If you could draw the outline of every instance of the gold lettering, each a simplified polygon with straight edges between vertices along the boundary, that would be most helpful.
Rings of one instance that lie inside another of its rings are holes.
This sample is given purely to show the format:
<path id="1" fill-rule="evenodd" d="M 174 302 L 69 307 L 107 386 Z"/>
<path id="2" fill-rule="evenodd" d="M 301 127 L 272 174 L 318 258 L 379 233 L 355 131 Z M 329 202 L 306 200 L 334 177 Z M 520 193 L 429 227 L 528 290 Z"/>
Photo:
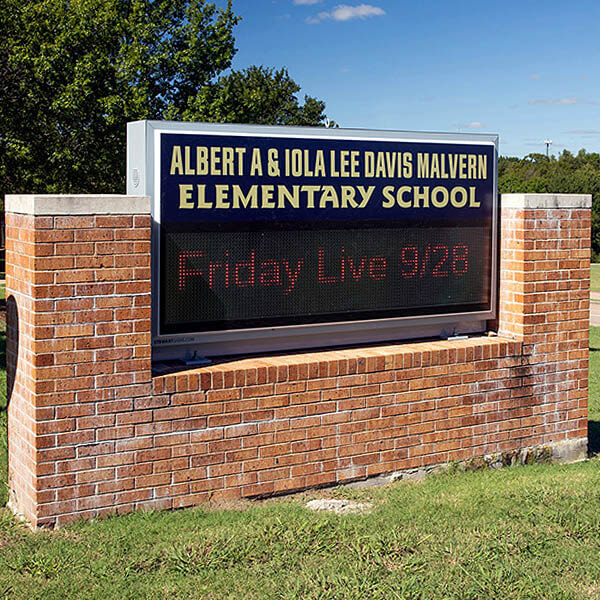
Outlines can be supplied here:
<path id="1" fill-rule="evenodd" d="M 423 202 L 423 208 L 429 208 L 429 186 L 423 186 L 422 191 L 419 185 L 414 188 L 413 199 L 413 207 L 418 208 L 420 207 L 420 200 L 424 201 Z"/>
<path id="2" fill-rule="evenodd" d="M 302 175 L 302 155 L 301 150 L 297 149 L 293 149 L 291 153 L 291 174 L 298 177 Z"/>
<path id="3" fill-rule="evenodd" d="M 472 185 L 469 189 L 470 196 L 469 203 L 469 207 L 473 207 L 477 208 L 481 206 L 480 202 L 476 200 L 475 194 L 476 188 Z"/>
<path id="4" fill-rule="evenodd" d="M 252 155 L 250 171 L 250 176 L 256 176 L 254 175 L 262 176 L 263 172 L 261 156 L 259 148 L 254 148 Z"/>
<path id="5" fill-rule="evenodd" d="M 216 199 L 215 208 L 222 209 L 226 209 L 230 207 L 230 203 L 226 201 L 228 196 L 229 185 L 215 185 Z"/>
<path id="6" fill-rule="evenodd" d="M 339 208 L 338 196 L 333 186 L 323 186 L 322 193 L 319 204 L 319 208 L 326 208 L 326 204 L 329 202 L 332 206 L 332 208 Z"/>
<path id="7" fill-rule="evenodd" d="M 185 163 L 185 175 L 195 175 L 195 169 L 191 167 L 191 149 L 188 145 L 184 147 Z"/>
<path id="8" fill-rule="evenodd" d="M 246 148 L 240 148 L 236 147 L 235 152 L 237 153 L 238 161 L 238 173 L 237 173 L 239 176 L 243 176 L 244 174 L 243 162 L 245 153 L 246 152 Z"/>
<path id="9" fill-rule="evenodd" d="M 335 151 L 331 149 L 330 154 L 330 176 L 333 177 L 339 177 L 339 173 L 336 169 L 336 162 Z"/>
<path id="10" fill-rule="evenodd" d="M 403 155 L 403 164 L 404 162 L 403 171 L 403 176 L 406 178 L 412 178 L 413 173 L 412 154 L 406 151 Z"/>
<path id="11" fill-rule="evenodd" d="M 485 155 L 479 155 L 478 158 L 478 178 L 481 179 L 486 179 L 487 177 L 487 156 Z"/>
<path id="12" fill-rule="evenodd" d="M 192 196 L 193 185 L 183 184 L 179 184 L 180 198 L 179 209 L 193 209 L 194 207 Z"/>
<path id="13" fill-rule="evenodd" d="M 341 203 L 341 208 L 348 208 L 348 205 L 351 205 L 352 209 L 358 207 L 358 203 L 355 201 L 356 189 L 352 186 L 342 186 L 341 189 L 342 194 Z"/>
<path id="14" fill-rule="evenodd" d="M 350 152 L 351 159 L 350 157 L 351 167 L 351 176 L 355 178 L 360 176 L 359 169 L 359 151 L 354 151 Z"/>
<path id="15" fill-rule="evenodd" d="M 412 191 L 410 186 L 401 186 L 398 190 L 397 195 L 397 199 L 398 205 L 402 208 L 410 208 L 412 204 L 410 200 L 404 200 L 403 197 L 404 193 Z M 418 203 L 417 206 L 418 208 Z"/>
<path id="16" fill-rule="evenodd" d="M 340 153 L 340 177 L 349 177 L 349 173 L 348 169 L 349 165 L 349 151 L 343 149 Z"/>
<path id="17" fill-rule="evenodd" d="M 310 170 L 310 161 L 309 150 L 305 148 L 303 156 L 304 168 L 304 175 L 307 177 L 313 177 L 314 173 Z"/>
<path id="18" fill-rule="evenodd" d="M 468 156 L 468 178 L 471 179 L 476 179 L 477 177 L 477 158 L 475 155 L 471 154 L 469 155 Z"/>
<path id="19" fill-rule="evenodd" d="M 468 198 L 467 194 L 467 190 L 463 187 L 458 186 L 453 188 L 450 193 L 450 201 L 452 205 L 456 208 L 463 208 L 467 204 Z M 458 200 L 457 197 L 460 193 L 461 199 L 462 200 Z"/>
<path id="20" fill-rule="evenodd" d="M 275 148 L 269 148 L 268 153 L 268 175 L 271 177 L 276 177 L 280 176 L 280 171 L 278 155 L 278 150 Z"/>
<path id="21" fill-rule="evenodd" d="M 431 158 L 431 164 L 430 177 L 433 178 L 439 178 L 440 176 L 439 161 L 439 155 L 435 153 L 434 153 Z"/>
<path id="22" fill-rule="evenodd" d="M 206 184 L 197 184 L 198 199 L 197 204 L 197 208 L 207 209 L 211 209 L 213 206 L 211 202 L 207 202 L 205 198 L 205 194 Z"/>
<path id="23" fill-rule="evenodd" d="M 394 190 L 394 186 L 385 186 L 382 191 L 384 197 L 387 201 L 382 202 L 382 208 L 390 208 L 394 207 L 395 203 L 395 198 L 393 194 Z"/>
<path id="24" fill-rule="evenodd" d="M 223 156 L 222 157 L 223 165 L 222 174 L 226 175 L 235 176 L 234 163 L 234 152 L 233 148 L 227 147 L 223 147 L 222 152 Z"/>
<path id="25" fill-rule="evenodd" d="M 317 150 L 315 160 L 315 170 L 314 175 L 317 177 L 326 177 L 326 171 L 323 150 Z"/>
<path id="26" fill-rule="evenodd" d="M 364 155 L 365 163 L 365 170 L 364 177 L 370 178 L 374 176 L 374 170 L 375 162 L 374 153 L 371 151 L 366 151 Z"/>
<path id="27" fill-rule="evenodd" d="M 180 146 L 173 146 L 172 153 L 172 159 L 171 164 L 170 175 L 174 175 L 176 174 L 180 175 L 184 174 L 183 167 L 182 155 Z"/>
<path id="28" fill-rule="evenodd" d="M 390 152 L 386 152 L 387 177 L 395 177 L 396 168 L 397 162 L 401 160 L 401 153 Z"/>
<path id="29" fill-rule="evenodd" d="M 434 207 L 441 208 L 445 207 L 448 203 L 449 196 L 448 191 L 444 186 L 438 186 L 432 189 L 431 196 L 431 201 Z M 440 192 L 442 196 L 441 200 L 437 198 Z"/>
<path id="30" fill-rule="evenodd" d="M 429 178 L 429 154 L 425 153 L 417 153 L 417 178 Z"/>
<path id="31" fill-rule="evenodd" d="M 275 208 L 276 206 L 273 200 L 274 186 L 272 185 L 262 185 L 262 201 L 261 208 Z"/>
<path id="32" fill-rule="evenodd" d="M 209 172 L 208 149 L 207 147 L 198 146 L 196 149 L 196 167 L 197 175 L 207 175 Z"/>
<path id="33" fill-rule="evenodd" d="M 458 155 L 454 154 L 448 155 L 450 173 L 450 177 L 453 179 L 457 178 L 456 177 L 458 161 Z"/>
<path id="34" fill-rule="evenodd" d="M 376 176 L 377 177 L 386 177 L 385 166 L 385 160 L 384 153 L 378 151 L 377 155 Z"/>
<path id="35" fill-rule="evenodd" d="M 301 191 L 308 193 L 307 194 L 307 208 L 314 208 L 314 194 L 321 189 L 321 186 L 309 185 L 304 185 L 300 187 Z"/>
<path id="36" fill-rule="evenodd" d="M 462 179 L 466 179 L 466 155 L 464 154 L 460 154 L 459 157 L 459 178 Z"/>
<path id="37" fill-rule="evenodd" d="M 221 171 L 219 167 L 219 163 L 221 162 L 220 153 L 221 149 L 218 147 L 211 147 L 210 151 L 211 159 L 211 175 L 216 176 L 221 175 Z"/>
<path id="38" fill-rule="evenodd" d="M 356 186 L 359 192 L 362 197 L 362 201 L 357 208 L 365 208 L 367 205 L 375 189 L 375 186 L 369 186 L 366 188 L 363 186 Z"/>
<path id="39" fill-rule="evenodd" d="M 285 208 L 285 204 L 286 200 L 290 203 L 293 208 L 299 208 L 299 196 L 300 186 L 296 185 L 292 185 L 292 193 L 288 192 L 287 186 L 280 185 L 278 188 L 278 208 Z"/>
<path id="40" fill-rule="evenodd" d="M 441 163 L 440 174 L 441 178 L 446 179 L 448 178 L 448 174 L 446 170 L 446 155 L 441 153 L 440 157 Z"/>
<path id="41" fill-rule="evenodd" d="M 244 195 L 239 185 L 233 185 L 233 193 L 232 204 L 233 208 L 240 208 L 242 206 L 246 208 L 250 207 L 254 209 L 258 207 L 257 197 L 258 185 L 252 185 L 248 191 L 247 195 Z"/>

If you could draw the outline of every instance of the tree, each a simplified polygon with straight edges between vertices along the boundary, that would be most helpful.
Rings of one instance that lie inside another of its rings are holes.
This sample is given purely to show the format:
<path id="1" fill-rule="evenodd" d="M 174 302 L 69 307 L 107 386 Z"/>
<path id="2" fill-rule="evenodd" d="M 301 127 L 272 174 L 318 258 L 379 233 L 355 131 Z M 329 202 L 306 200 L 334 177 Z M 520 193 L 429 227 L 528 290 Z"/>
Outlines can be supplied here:
<path id="1" fill-rule="evenodd" d="M 232 13 L 231 0 L 223 10 L 204 0 L 4 0 L 0 21 L 0 194 L 27 192 L 70 192 L 85 193 L 124 192 L 126 122 L 141 119 L 199 120 L 299 124 L 319 124 L 323 118 L 324 104 L 309 97 L 301 107 L 294 95 L 299 89 L 285 70 L 277 71 L 255 67 L 218 78 L 230 65 L 236 51 L 232 29 L 240 19 Z M 238 106 L 235 97 L 242 89 Z"/>
<path id="2" fill-rule="evenodd" d="M 306 95 L 302 106 L 295 95 L 301 89 L 290 77 L 286 69 L 275 70 L 259 66 L 253 66 L 241 71 L 234 71 L 205 86 L 192 102 L 188 111 L 184 114 L 184 118 L 191 119 L 197 118 L 222 122 L 281 125 L 323 125 L 325 104 Z"/>
<path id="3" fill-rule="evenodd" d="M 557 159 L 553 156 L 549 158 L 542 154 L 530 154 L 522 159 L 500 157 L 499 162 L 499 192 L 504 193 L 565 193 L 592 194 L 592 258 L 596 260 L 600 259 L 600 155 L 596 153 L 588 153 L 584 150 L 580 150 L 576 157 L 565 149 Z"/>

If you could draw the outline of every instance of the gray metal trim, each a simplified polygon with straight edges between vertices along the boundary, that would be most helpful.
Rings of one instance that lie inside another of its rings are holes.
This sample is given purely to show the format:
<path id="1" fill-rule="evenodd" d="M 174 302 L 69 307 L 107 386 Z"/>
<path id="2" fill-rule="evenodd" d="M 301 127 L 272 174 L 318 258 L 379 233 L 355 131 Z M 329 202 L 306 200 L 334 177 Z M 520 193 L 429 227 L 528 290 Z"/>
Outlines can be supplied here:
<path id="1" fill-rule="evenodd" d="M 204 356 L 225 356 L 256 353 L 267 353 L 285 350 L 301 350 L 309 348 L 331 348 L 370 343 L 394 342 L 411 339 L 421 339 L 438 337 L 444 339 L 459 334 L 474 334 L 486 331 L 487 320 L 460 320 L 450 322 L 446 319 L 437 324 L 420 321 L 418 325 L 405 324 L 400 327 L 388 320 L 352 322 L 350 327 L 340 327 L 347 324 L 326 324 L 284 327 L 268 329 L 240 330 L 218 333 L 230 333 L 229 337 L 218 338 L 213 334 L 199 340 L 194 336 L 174 336 L 174 340 L 166 336 L 154 340 L 153 358 L 161 360 L 176 358 L 191 357 L 195 351 Z"/>
<path id="2" fill-rule="evenodd" d="M 476 133 L 418 132 L 403 130 L 372 130 L 352 128 L 297 127 L 233 124 L 211 123 L 196 123 L 165 121 L 135 121 L 128 124 L 128 133 L 131 126 L 145 126 L 147 132 L 156 130 L 183 133 L 200 133 L 220 135 L 227 134 L 253 135 L 293 137 L 334 138 L 377 139 L 432 141 L 451 143 L 466 143 L 470 142 L 480 144 L 488 142 L 497 145 L 499 138 L 498 134 Z"/>

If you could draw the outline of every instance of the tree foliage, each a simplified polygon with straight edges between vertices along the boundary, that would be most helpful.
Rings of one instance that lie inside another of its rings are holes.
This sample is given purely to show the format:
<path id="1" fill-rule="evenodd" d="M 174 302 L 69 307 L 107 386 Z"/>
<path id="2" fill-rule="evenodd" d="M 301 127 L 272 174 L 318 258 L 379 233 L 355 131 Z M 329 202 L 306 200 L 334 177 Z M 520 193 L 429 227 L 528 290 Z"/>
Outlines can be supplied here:
<path id="1" fill-rule="evenodd" d="M 576 156 L 565 150 L 557 157 L 553 156 L 549 158 L 542 154 L 530 154 L 522 159 L 500 157 L 499 162 L 499 193 L 563 193 L 592 194 L 592 256 L 594 260 L 600 259 L 600 155 L 596 153 L 589 153 L 581 149 Z"/>
<path id="2" fill-rule="evenodd" d="M 233 14 L 230 1 L 222 10 L 206 0 L 3 0 L 0 23 L 0 194 L 25 192 L 76 193 L 124 192 L 126 122 L 141 119 L 194 120 L 282 124 L 319 125 L 325 119 L 323 103 L 308 97 L 301 106 L 295 96 L 299 88 L 285 70 L 273 71 L 259 66 L 223 75 L 230 65 L 236 51 L 233 30 L 239 18 Z"/>
<path id="3" fill-rule="evenodd" d="M 205 86 L 191 104 L 189 114 L 207 120 L 216 120 L 220 122 L 228 122 L 281 125 L 320 125 L 324 117 L 325 103 L 305 95 L 304 105 L 299 104 L 296 94 L 300 91 L 300 86 L 291 79 L 286 69 L 276 70 L 259 66 L 253 66 L 241 71 L 234 71 Z"/>

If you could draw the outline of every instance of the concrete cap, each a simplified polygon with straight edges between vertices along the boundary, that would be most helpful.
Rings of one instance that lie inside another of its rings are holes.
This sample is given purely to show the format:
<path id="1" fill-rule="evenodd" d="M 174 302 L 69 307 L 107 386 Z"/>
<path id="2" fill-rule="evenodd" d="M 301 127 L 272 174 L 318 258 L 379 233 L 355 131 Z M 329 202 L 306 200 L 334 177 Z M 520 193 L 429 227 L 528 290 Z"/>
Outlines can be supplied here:
<path id="1" fill-rule="evenodd" d="M 103 215 L 148 215 L 151 211 L 150 196 L 112 195 L 71 195 L 29 194 L 27 195 L 7 195 L 5 199 L 5 212 L 38 216 Z"/>
<path id="2" fill-rule="evenodd" d="M 500 199 L 500 204 L 501 208 L 529 209 L 556 209 L 579 208 L 591 208 L 592 204 L 592 194 L 541 194 L 529 193 L 527 194 L 501 194 Z"/>

